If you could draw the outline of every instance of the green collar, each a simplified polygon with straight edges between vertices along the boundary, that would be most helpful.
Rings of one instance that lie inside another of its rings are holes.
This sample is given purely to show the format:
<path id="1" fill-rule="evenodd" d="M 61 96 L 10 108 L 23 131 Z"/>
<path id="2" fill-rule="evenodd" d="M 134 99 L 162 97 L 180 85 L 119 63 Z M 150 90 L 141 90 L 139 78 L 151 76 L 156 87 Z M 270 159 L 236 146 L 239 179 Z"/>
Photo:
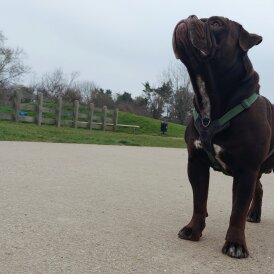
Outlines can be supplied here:
<path id="1" fill-rule="evenodd" d="M 234 107 L 227 112 L 220 118 L 217 120 L 219 125 L 224 125 L 236 116 L 242 112 L 246 109 L 250 108 L 252 104 L 256 101 L 259 96 L 259 94 L 255 93 L 254 92 L 251 96 L 244 100 L 239 104 Z M 195 108 L 193 111 L 193 116 L 195 121 L 197 120 L 199 116 L 199 115 Z"/>

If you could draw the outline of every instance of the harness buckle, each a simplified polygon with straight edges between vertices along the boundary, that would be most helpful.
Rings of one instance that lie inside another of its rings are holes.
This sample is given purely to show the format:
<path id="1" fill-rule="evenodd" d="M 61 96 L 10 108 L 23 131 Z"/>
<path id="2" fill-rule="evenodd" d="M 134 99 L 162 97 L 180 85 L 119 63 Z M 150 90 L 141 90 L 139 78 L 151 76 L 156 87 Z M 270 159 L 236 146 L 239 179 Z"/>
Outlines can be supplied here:
<path id="1" fill-rule="evenodd" d="M 204 118 L 202 118 L 201 121 L 203 127 L 208 127 L 209 126 L 211 122 L 210 118 L 206 117 Z"/>

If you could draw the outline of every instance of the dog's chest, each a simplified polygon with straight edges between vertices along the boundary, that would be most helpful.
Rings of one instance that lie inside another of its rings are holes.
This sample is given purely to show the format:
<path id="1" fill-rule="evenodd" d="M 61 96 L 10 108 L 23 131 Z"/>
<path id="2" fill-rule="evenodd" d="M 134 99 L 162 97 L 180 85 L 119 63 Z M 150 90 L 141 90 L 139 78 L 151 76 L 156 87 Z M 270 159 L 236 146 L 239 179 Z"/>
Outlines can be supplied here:
<path id="1" fill-rule="evenodd" d="M 205 82 L 203 81 L 201 76 L 198 75 L 197 78 L 197 83 L 199 90 L 199 91 L 201 98 L 201 107 L 200 111 L 203 118 L 208 117 L 206 118 L 210 118 L 211 106 L 210 100 L 208 94 L 206 90 Z"/>
<path id="2" fill-rule="evenodd" d="M 227 165 L 222 158 L 223 153 L 224 155 L 225 149 L 219 145 L 215 144 L 213 144 L 213 147 L 215 152 L 215 156 L 214 156 L 215 158 L 224 170 L 227 170 Z M 203 149 L 202 142 L 199 140 L 195 140 L 194 143 L 195 148 L 198 149 Z"/>
<path id="3" fill-rule="evenodd" d="M 202 119 L 203 118 L 209 118 L 210 120 L 211 114 L 211 104 L 210 99 L 207 92 L 205 83 L 200 75 L 198 75 L 197 78 L 197 83 L 199 90 L 200 95 L 202 100 L 201 101 L 201 107 L 200 111 Z M 227 166 L 221 156 L 224 152 L 224 148 L 217 144 L 213 144 L 213 148 L 215 153 L 214 157 L 220 165 L 224 170 L 227 170 Z M 194 140 L 194 145 L 196 149 L 203 149 L 203 146 L 201 140 Z"/>

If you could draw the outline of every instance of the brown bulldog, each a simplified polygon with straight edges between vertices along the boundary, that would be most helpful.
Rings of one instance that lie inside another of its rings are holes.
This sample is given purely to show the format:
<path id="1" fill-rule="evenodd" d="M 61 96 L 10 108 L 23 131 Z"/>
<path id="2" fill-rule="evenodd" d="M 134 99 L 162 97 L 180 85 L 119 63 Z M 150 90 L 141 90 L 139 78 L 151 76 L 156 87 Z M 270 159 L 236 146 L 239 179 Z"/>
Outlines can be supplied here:
<path id="1" fill-rule="evenodd" d="M 231 217 L 225 243 L 222 249 L 223 253 L 236 258 L 245 258 L 249 255 L 245 239 L 245 227 L 246 219 L 251 222 L 260 222 L 263 191 L 260 179 L 262 173 L 267 173 L 273 170 L 274 164 L 274 136 L 273 132 L 274 120 L 274 110 L 272 104 L 265 98 L 259 95 L 259 78 L 252 65 L 247 55 L 248 50 L 262 41 L 262 37 L 248 32 L 239 24 L 226 18 L 214 16 L 207 19 L 199 19 L 195 16 L 191 16 L 176 25 L 173 35 L 173 47 L 175 54 L 187 67 L 195 94 L 194 99 L 195 108 L 192 119 L 187 127 L 185 137 L 188 150 L 188 175 L 193 190 L 194 206 L 193 215 L 191 221 L 179 231 L 179 238 L 196 241 L 202 236 L 202 232 L 205 227 L 205 219 L 208 215 L 207 210 L 207 203 L 209 180 L 209 171 L 211 167 L 233 177 L 233 201 Z"/>

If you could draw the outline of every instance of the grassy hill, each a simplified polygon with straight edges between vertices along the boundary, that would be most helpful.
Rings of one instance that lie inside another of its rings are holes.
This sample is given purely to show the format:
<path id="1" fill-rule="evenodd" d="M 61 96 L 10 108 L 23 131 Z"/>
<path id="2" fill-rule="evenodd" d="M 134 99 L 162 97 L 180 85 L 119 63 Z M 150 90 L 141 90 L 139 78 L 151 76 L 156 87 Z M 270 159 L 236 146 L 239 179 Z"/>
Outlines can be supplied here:
<path id="1" fill-rule="evenodd" d="M 138 134 L 159 135 L 161 135 L 160 130 L 160 121 L 158 120 L 142 116 L 135 115 L 130 113 L 123 112 L 119 112 L 119 118 L 118 120 L 120 124 L 127 124 L 136 125 L 140 126 L 140 129 L 137 129 L 136 132 Z M 173 137 L 184 137 L 185 127 L 181 125 L 173 123 L 169 123 L 168 126 L 168 130 L 167 135 Z M 128 133 L 129 129 L 119 129 L 119 131 L 124 131 Z"/>
<path id="2" fill-rule="evenodd" d="M 17 124 L 12 121 L 0 121 L 0 140 L 5 141 L 33 141 L 50 142 L 73 143 L 96 144 L 126 145 L 139 146 L 172 147 L 180 148 L 185 147 L 183 136 L 186 127 L 177 124 L 169 123 L 168 132 L 164 136 L 160 132 L 160 121 L 158 120 L 123 112 L 119 112 L 118 124 L 128 124 L 140 126 L 140 129 L 136 129 L 135 132 L 129 128 L 119 128 L 116 132 L 96 130 L 90 131 L 86 129 L 76 129 L 68 127 L 64 127 L 58 128 L 54 126 L 46 125 L 38 126 L 34 124 L 22 123 Z"/>

